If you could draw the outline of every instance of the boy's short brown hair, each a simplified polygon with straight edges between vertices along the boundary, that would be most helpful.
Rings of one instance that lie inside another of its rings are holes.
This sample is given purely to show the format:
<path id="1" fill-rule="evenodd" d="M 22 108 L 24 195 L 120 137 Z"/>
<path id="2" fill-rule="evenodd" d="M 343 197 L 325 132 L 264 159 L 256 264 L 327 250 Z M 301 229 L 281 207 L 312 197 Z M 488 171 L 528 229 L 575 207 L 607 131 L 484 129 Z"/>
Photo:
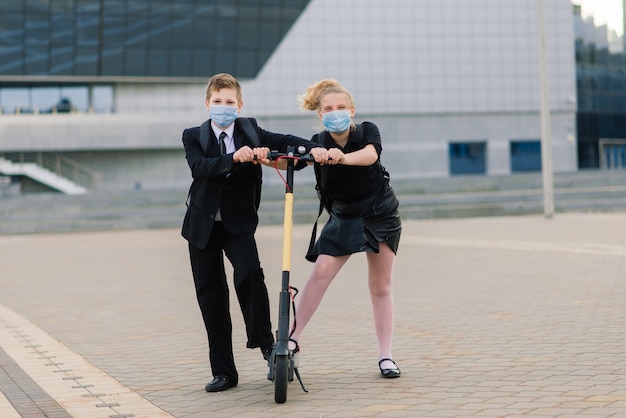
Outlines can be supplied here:
<path id="1" fill-rule="evenodd" d="M 212 93 L 224 88 L 228 88 L 235 89 L 237 94 L 237 99 L 238 103 L 242 103 L 242 90 L 240 84 L 236 78 L 229 74 L 225 73 L 219 73 L 211 77 L 208 81 L 206 89 L 206 100 L 209 101 Z"/>

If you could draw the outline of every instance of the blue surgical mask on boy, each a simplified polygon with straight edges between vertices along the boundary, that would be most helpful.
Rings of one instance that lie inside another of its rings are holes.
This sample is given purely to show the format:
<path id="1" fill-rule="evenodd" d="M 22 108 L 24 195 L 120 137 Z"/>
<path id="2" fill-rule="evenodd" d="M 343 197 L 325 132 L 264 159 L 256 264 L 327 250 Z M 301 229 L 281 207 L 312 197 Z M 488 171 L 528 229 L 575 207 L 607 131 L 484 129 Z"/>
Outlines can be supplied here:
<path id="1" fill-rule="evenodd" d="M 334 133 L 339 133 L 347 131 L 349 129 L 351 120 L 351 114 L 350 110 L 335 110 L 337 111 L 328 112 L 322 115 L 322 122 L 327 130 Z"/>
<path id="2" fill-rule="evenodd" d="M 236 120 L 238 116 L 238 109 L 236 106 L 222 105 L 210 105 L 209 112 L 209 117 L 215 124 L 221 128 L 226 128 L 232 124 Z"/>

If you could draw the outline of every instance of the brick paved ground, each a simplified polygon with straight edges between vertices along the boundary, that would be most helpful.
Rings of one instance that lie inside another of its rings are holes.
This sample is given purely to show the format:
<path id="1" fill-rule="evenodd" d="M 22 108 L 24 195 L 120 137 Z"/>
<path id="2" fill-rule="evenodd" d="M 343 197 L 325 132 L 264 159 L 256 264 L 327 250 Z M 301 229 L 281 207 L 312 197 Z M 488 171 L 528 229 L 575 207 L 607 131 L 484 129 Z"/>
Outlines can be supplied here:
<path id="1" fill-rule="evenodd" d="M 540 216 L 420 221 L 406 221 L 395 273 L 396 328 L 393 353 L 404 374 L 399 380 L 384 380 L 379 377 L 363 255 L 354 256 L 336 280 L 302 339 L 301 369 L 309 393 L 304 393 L 295 381 L 290 386 L 286 404 L 276 404 L 259 350 L 246 350 L 240 313 L 234 309 L 236 357 L 240 375 L 239 387 L 211 395 L 202 389 L 210 379 L 204 331 L 194 296 L 185 243 L 175 229 L 13 236 L 0 236 L 0 417 L 35 416 L 45 410 L 49 416 L 115 417 L 227 417 L 330 416 L 367 417 L 626 416 L 626 214 L 563 214 L 549 221 Z M 281 264 L 282 227 L 261 227 L 257 235 L 273 307 L 277 306 Z M 311 226 L 297 225 L 294 229 L 293 283 L 301 286 L 311 266 L 303 258 Z"/>

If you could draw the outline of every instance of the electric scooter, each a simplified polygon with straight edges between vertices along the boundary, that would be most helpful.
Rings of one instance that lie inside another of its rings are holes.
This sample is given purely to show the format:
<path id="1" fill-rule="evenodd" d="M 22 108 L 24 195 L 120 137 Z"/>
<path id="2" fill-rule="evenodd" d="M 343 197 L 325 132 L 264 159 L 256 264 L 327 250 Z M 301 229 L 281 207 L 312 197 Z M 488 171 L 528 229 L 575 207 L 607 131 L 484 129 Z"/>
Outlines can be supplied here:
<path id="1" fill-rule="evenodd" d="M 285 204 L 284 213 L 283 247 L 282 262 L 282 280 L 279 298 L 279 314 L 276 335 L 276 344 L 269 361 L 269 367 L 268 380 L 273 381 L 275 389 L 275 403 L 286 403 L 288 383 L 292 381 L 295 374 L 303 390 L 308 392 L 303 383 L 298 370 L 294 365 L 293 353 L 289 350 L 288 345 L 290 334 L 289 328 L 290 318 L 290 303 L 293 305 L 295 319 L 295 304 L 293 300 L 298 290 L 290 286 L 290 272 L 292 237 L 293 215 L 293 193 L 294 165 L 297 160 L 303 160 L 309 162 L 314 162 L 313 157 L 305 151 L 303 146 L 298 147 L 297 152 L 295 147 L 289 146 L 286 153 L 279 153 L 273 150 L 269 154 L 269 159 L 276 161 L 283 158 L 287 159 Z"/>

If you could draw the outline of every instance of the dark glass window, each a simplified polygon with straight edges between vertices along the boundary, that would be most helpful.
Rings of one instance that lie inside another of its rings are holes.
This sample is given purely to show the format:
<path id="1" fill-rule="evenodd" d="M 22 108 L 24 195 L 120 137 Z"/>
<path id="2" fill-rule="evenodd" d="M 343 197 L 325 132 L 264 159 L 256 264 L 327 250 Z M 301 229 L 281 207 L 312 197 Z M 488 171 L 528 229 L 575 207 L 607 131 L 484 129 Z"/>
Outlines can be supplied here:
<path id="1" fill-rule="evenodd" d="M 142 15 L 130 15 L 127 17 L 126 38 L 125 47 L 147 47 L 149 38 L 148 36 L 149 28 L 149 23 Z"/>
<path id="2" fill-rule="evenodd" d="M 54 14 L 61 12 L 72 12 L 74 9 L 74 5 L 75 1 L 80 1 L 78 0 L 51 0 L 50 3 L 51 6 L 50 9 Z"/>
<path id="3" fill-rule="evenodd" d="M 201 68 L 210 66 L 213 61 L 214 61 L 213 56 L 214 54 L 213 50 L 205 49 L 194 49 L 192 52 L 192 67 L 193 71 L 192 76 L 199 77 L 206 76 Z M 218 69 L 215 73 L 220 71 Z"/>
<path id="4" fill-rule="evenodd" d="M 120 76 L 124 75 L 124 50 L 119 47 L 111 47 L 103 50 L 102 55 L 102 60 L 101 64 L 103 73 L 108 74 L 112 76 Z"/>
<path id="5" fill-rule="evenodd" d="M 113 90 L 112 86 L 104 85 L 102 86 L 94 86 L 92 92 L 92 104 L 91 102 L 92 110 L 96 113 L 108 113 L 113 112 Z"/>
<path id="6" fill-rule="evenodd" d="M 98 74 L 98 50 L 94 48 L 76 48 L 76 56 L 75 73 L 82 75 L 94 75 L 94 76 Z"/>
<path id="7" fill-rule="evenodd" d="M 60 91 L 58 87 L 42 87 L 35 89 L 30 89 L 29 93 L 31 98 L 31 101 L 28 106 L 43 112 L 50 109 L 59 101 L 60 97 Z"/>
<path id="8" fill-rule="evenodd" d="M 176 1 L 171 3 L 172 13 L 174 13 L 186 15 L 194 12 L 194 8 L 193 7 L 194 5 L 192 1 Z"/>
<path id="9" fill-rule="evenodd" d="M 50 18 L 48 14 L 41 12 L 34 12 L 26 14 L 25 24 L 23 30 L 25 45 L 43 46 L 47 46 L 50 38 Z"/>
<path id="10" fill-rule="evenodd" d="M 97 82 L 106 77 L 199 77 L 204 79 L 217 72 L 228 71 L 237 77 L 250 78 L 257 74 L 310 0 L 103 0 L 23 0 L 0 2 L 0 81 L 3 76 L 67 75 L 92 76 Z M 185 56 L 183 64 L 176 60 Z"/>
<path id="11" fill-rule="evenodd" d="M 74 46 L 74 42 L 76 35 L 76 25 L 74 15 L 64 13 L 62 14 L 54 14 L 51 18 L 51 26 L 50 41 L 53 47 L 57 46 L 65 48 L 70 48 Z"/>
<path id="12" fill-rule="evenodd" d="M 116 13 L 114 14 L 108 14 L 103 16 L 103 32 L 102 45 L 105 47 L 121 47 L 126 39 L 126 20 L 123 14 Z"/>
<path id="13" fill-rule="evenodd" d="M 2 30 L 0 30 L 0 47 L 12 45 L 20 45 L 25 41 L 24 36 L 24 32 L 23 30 L 25 25 L 24 18 L 24 14 L 22 13 L 0 10 L 0 21 Z"/>
<path id="14" fill-rule="evenodd" d="M 449 145 L 449 167 L 451 175 L 478 174 L 486 174 L 486 142 L 451 142 Z"/>
<path id="15" fill-rule="evenodd" d="M 75 9 L 79 12 L 86 12 L 95 14 L 99 12 L 100 5 L 101 1 L 99 0 L 76 0 L 75 5 Z"/>
<path id="16" fill-rule="evenodd" d="M 235 68 L 235 61 L 236 57 L 235 52 L 227 49 L 218 49 L 214 56 L 216 72 L 236 73 Z"/>
<path id="17" fill-rule="evenodd" d="M 173 50 L 172 55 L 171 65 L 172 65 L 171 71 L 184 77 L 189 76 L 195 75 L 191 73 L 192 64 L 192 56 L 191 52 L 187 49 L 180 50 Z"/>
<path id="18" fill-rule="evenodd" d="M 577 101 L 578 167 L 581 169 L 602 167 L 601 161 L 602 157 L 600 150 L 600 139 L 626 139 L 626 65 L 623 46 L 614 44 L 607 48 L 610 41 L 606 28 L 596 26 L 593 19 L 582 19 L 579 10 L 575 9 L 575 18 L 579 20 L 576 26 L 575 40 L 577 81 Z"/>
<path id="19" fill-rule="evenodd" d="M 24 111 L 30 111 L 32 108 L 32 104 L 30 100 L 30 93 L 29 89 L 23 88 L 4 88 L 0 90 L 0 105 L 3 113 L 18 113 Z"/>
<path id="20" fill-rule="evenodd" d="M 147 49 L 142 49 L 129 48 L 124 50 L 125 56 L 125 63 L 124 74 L 130 76 L 141 76 L 146 75 L 147 71 Z"/>
<path id="21" fill-rule="evenodd" d="M 126 8 L 127 12 L 132 13 L 144 14 L 149 11 L 150 3 L 144 0 L 145 1 L 127 1 L 126 4 Z"/>
<path id="22" fill-rule="evenodd" d="M 542 164 L 541 163 L 541 144 L 540 140 L 516 140 L 510 142 L 510 156 L 511 172 L 518 172 L 541 171 Z"/>
<path id="23" fill-rule="evenodd" d="M 152 16 L 150 20 L 150 38 L 149 42 L 151 47 L 168 47 L 170 43 L 170 40 L 174 32 L 174 26 L 176 22 L 171 22 L 171 19 L 166 16 Z"/>
<path id="24" fill-rule="evenodd" d="M 19 45 L 15 46 L 0 46 L 0 74 L 14 74 L 23 72 L 24 60 L 22 47 Z"/>
<path id="25" fill-rule="evenodd" d="M 75 63 L 74 58 L 74 48 L 70 47 L 60 47 L 55 49 L 54 48 L 50 57 L 50 75 L 70 75 L 74 74 L 74 67 Z"/>
<path id="26" fill-rule="evenodd" d="M 98 113 L 108 113 L 113 111 L 113 87 L 109 85 L 97 85 L 93 86 L 79 85 L 59 85 L 12 87 L 4 87 L 0 84 L 0 105 L 3 113 L 50 113 L 54 111 L 61 112 L 75 111 L 84 113 L 92 111 Z"/>
<path id="27" fill-rule="evenodd" d="M 153 76 L 161 76 L 165 77 L 169 74 L 168 69 L 169 71 L 168 65 L 170 61 L 169 56 L 169 50 L 165 49 L 151 48 L 149 54 L 148 71 L 148 75 Z"/>
<path id="28" fill-rule="evenodd" d="M 99 34 L 100 24 L 100 18 L 98 15 L 85 13 L 80 13 L 77 15 L 76 26 L 76 38 L 75 42 L 77 46 L 92 47 L 96 47 L 101 43 Z"/>
<path id="29" fill-rule="evenodd" d="M 191 19 L 181 19 L 182 21 L 171 31 L 170 36 L 169 42 L 173 52 L 177 52 L 183 49 L 188 53 L 190 52 L 189 46 L 193 44 L 193 27 L 191 24 Z"/>
<path id="30" fill-rule="evenodd" d="M 626 139 L 621 140 L 600 140 L 600 149 L 601 167 L 607 169 L 626 169 Z"/>
<path id="31" fill-rule="evenodd" d="M 47 72 L 49 64 L 47 58 L 47 48 L 43 47 L 30 47 L 26 49 L 24 58 L 25 69 L 29 74 L 38 75 L 45 75 Z"/>

